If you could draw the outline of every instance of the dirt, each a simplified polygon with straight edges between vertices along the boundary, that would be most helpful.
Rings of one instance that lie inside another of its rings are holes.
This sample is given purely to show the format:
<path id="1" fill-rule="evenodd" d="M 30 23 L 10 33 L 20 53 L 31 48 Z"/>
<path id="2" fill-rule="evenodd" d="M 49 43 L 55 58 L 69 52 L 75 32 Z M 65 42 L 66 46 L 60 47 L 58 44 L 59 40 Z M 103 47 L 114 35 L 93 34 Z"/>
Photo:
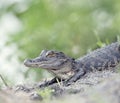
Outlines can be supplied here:
<path id="1" fill-rule="evenodd" d="M 97 71 L 93 73 L 89 73 L 84 76 L 76 82 L 69 86 L 65 86 L 61 83 L 56 83 L 47 87 L 40 88 L 39 85 L 44 82 L 40 82 L 35 84 L 18 85 L 11 88 L 2 89 L 0 92 L 0 102 L 2 101 L 6 103 L 14 103 L 16 100 L 18 103 L 21 102 L 26 101 L 26 103 L 31 103 L 34 101 L 38 102 L 40 101 L 44 102 L 44 101 L 48 100 L 48 102 L 52 102 L 53 103 L 57 101 L 57 102 L 64 101 L 67 103 L 67 102 L 72 103 L 73 99 L 77 103 L 78 101 L 82 103 L 114 103 L 120 103 L 120 77 L 119 73 L 118 73 L 111 71 L 105 70 L 107 71 Z M 21 101 L 17 101 L 18 98 Z M 7 102 L 10 101 L 12 102 Z M 12 99 L 13 98 L 15 99 Z"/>

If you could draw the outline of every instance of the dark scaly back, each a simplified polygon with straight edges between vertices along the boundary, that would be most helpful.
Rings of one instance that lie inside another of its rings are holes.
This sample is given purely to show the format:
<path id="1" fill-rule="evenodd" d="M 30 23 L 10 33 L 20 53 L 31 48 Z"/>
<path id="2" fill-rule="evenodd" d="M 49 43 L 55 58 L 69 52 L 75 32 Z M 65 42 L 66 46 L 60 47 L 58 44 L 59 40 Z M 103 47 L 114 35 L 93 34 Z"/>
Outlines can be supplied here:
<path id="1" fill-rule="evenodd" d="M 81 58 L 76 60 L 76 61 L 79 65 L 78 68 L 82 68 L 87 71 L 100 70 L 109 69 L 114 67 L 117 66 L 120 61 L 120 46 L 119 42 L 115 42 L 117 43 L 113 43 L 107 46 L 96 50 L 90 53 L 85 56 L 84 56 Z"/>

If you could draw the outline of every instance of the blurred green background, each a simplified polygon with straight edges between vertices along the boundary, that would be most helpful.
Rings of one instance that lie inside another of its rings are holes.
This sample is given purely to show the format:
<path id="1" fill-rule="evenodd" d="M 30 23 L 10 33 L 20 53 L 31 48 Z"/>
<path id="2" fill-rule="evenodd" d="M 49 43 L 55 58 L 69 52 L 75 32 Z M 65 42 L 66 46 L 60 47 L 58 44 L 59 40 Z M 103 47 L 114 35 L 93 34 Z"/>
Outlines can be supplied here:
<path id="1" fill-rule="evenodd" d="M 120 35 L 120 0 L 0 0 L 0 40 L 1 38 L 0 50 L 2 58 L 1 57 L 0 64 L 2 65 L 0 69 L 1 74 L 12 84 L 17 83 L 36 81 L 42 80 L 40 79 L 44 77 L 49 77 L 47 72 L 43 70 L 39 69 L 30 69 L 26 68 L 23 64 L 24 59 L 29 58 L 33 58 L 39 55 L 40 51 L 44 49 L 52 49 L 62 51 L 68 55 L 76 58 L 81 56 L 92 50 L 118 40 Z"/>

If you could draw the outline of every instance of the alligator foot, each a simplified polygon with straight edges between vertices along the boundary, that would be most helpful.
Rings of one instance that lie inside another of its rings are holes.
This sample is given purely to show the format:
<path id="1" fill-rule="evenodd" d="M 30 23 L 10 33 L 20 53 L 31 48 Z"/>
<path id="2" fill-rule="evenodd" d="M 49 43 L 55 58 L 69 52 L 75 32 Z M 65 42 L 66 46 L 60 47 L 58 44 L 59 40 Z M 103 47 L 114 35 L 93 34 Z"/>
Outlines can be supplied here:
<path id="1" fill-rule="evenodd" d="M 53 84 L 58 82 L 57 79 L 59 80 L 60 79 L 56 77 L 51 80 L 39 85 L 38 87 L 40 87 L 38 88 L 46 87 Z"/>
<path id="2" fill-rule="evenodd" d="M 65 84 L 63 85 L 68 86 L 75 82 L 87 73 L 81 68 L 78 72 L 77 72 L 70 78 L 63 83 Z"/>

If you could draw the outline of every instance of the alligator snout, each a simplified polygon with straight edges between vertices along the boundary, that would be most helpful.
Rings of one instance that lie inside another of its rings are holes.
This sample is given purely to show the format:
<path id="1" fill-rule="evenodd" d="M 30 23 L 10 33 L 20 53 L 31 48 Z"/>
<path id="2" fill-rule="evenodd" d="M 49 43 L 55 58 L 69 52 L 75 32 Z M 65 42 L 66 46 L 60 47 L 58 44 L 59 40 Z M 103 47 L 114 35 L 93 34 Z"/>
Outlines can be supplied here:
<path id="1" fill-rule="evenodd" d="M 24 65 L 29 66 L 29 63 L 30 65 L 33 61 L 30 59 L 25 59 L 24 61 Z"/>
<path id="2" fill-rule="evenodd" d="M 24 65 L 28 67 L 38 67 L 39 64 L 37 63 L 39 62 L 34 59 L 25 59 L 24 61 Z"/>

